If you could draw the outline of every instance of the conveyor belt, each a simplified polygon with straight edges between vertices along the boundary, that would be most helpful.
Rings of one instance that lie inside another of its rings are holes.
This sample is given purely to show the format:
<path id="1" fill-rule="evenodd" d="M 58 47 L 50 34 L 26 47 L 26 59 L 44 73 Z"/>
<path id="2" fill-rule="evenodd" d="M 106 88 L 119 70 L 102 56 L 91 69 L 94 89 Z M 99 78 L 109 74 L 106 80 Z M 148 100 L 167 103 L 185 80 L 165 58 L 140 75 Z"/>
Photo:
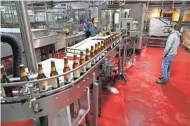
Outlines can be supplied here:
<path id="1" fill-rule="evenodd" d="M 120 54 L 121 48 L 125 47 L 126 45 L 123 40 L 122 41 L 120 37 L 100 52 L 95 56 L 78 67 L 67 72 L 63 73 L 60 72 L 58 76 L 50 77 L 43 79 L 35 80 L 31 80 L 27 82 L 20 82 L 1 84 L 2 87 L 11 86 L 25 86 L 30 89 L 30 92 L 34 92 L 24 96 L 8 97 L 1 99 L 2 103 L 1 102 L 2 117 L 2 121 L 9 122 L 14 121 L 31 119 L 36 118 L 54 113 L 56 114 L 57 111 L 61 111 L 66 114 L 68 109 L 67 105 L 69 105 L 78 99 L 83 99 L 82 101 L 87 104 L 82 104 L 81 110 L 76 118 L 71 121 L 69 117 L 65 115 L 65 116 L 62 115 L 58 118 L 64 118 L 66 122 L 70 120 L 72 124 L 67 126 L 74 126 L 78 125 L 81 120 L 82 120 L 89 110 L 90 105 L 89 100 L 89 92 L 88 87 L 93 83 L 96 88 L 95 80 L 101 73 L 102 69 L 99 68 L 105 58 L 112 59 L 115 55 Z M 49 81 L 53 79 L 62 77 L 68 74 L 70 74 L 74 71 L 79 69 L 91 62 L 105 52 L 106 53 L 103 58 L 99 59 L 95 65 L 93 66 L 85 73 L 76 80 L 66 85 L 63 84 L 61 87 L 43 92 L 37 92 L 37 93 L 33 91 L 33 86 L 38 84 L 41 81 L 45 81 L 45 80 Z M 46 74 L 47 73 L 46 69 L 48 69 L 46 65 L 50 66 L 49 60 L 57 60 L 55 59 L 50 59 L 46 61 L 44 68 Z M 63 65 L 60 65 L 58 69 L 61 70 Z M 92 96 L 96 99 L 100 96 Z M 111 45 L 116 45 L 111 47 L 113 48 L 110 49 Z M 100 93 L 93 93 L 97 95 Z M 95 88 L 94 91 L 98 91 Z M 93 106 L 97 108 L 97 105 Z M 95 110 L 94 113 L 98 113 Z M 16 103 L 12 101 L 17 101 Z M 59 62 L 62 63 L 62 61 Z M 58 65 L 60 64 L 55 64 Z"/>

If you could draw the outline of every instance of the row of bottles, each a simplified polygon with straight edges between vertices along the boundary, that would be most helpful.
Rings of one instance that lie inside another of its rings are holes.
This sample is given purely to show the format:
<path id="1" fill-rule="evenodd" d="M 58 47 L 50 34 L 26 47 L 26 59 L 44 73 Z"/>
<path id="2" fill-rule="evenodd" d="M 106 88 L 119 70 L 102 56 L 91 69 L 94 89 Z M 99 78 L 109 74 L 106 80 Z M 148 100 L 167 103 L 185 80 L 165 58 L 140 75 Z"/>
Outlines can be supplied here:
<path id="1" fill-rule="evenodd" d="M 78 59 L 77 55 L 74 55 L 73 60 L 73 67 L 72 69 L 74 69 L 80 65 L 84 64 L 85 62 L 89 60 L 95 56 L 101 51 L 108 46 L 119 37 L 119 34 L 117 33 L 107 38 L 104 42 L 102 41 L 95 44 L 95 46 L 91 46 L 90 50 L 88 49 L 86 49 L 86 55 L 84 55 L 84 52 L 80 52 L 80 61 L 78 61 Z M 64 84 L 67 84 L 71 82 L 73 80 L 71 79 L 76 80 L 77 79 L 87 71 L 85 70 L 88 70 L 106 54 L 104 52 L 95 59 L 90 62 L 85 66 L 84 66 L 80 69 L 77 70 L 73 72 L 73 78 L 72 78 L 71 78 L 71 74 L 68 74 L 64 76 Z M 50 83 L 51 85 L 51 86 L 49 85 L 47 81 L 42 81 L 39 83 L 39 87 L 40 91 L 45 91 L 49 89 L 50 86 L 53 90 L 54 89 L 60 87 L 59 77 L 55 79 L 52 79 Z M 20 81 L 29 81 L 29 79 L 25 70 L 25 68 L 23 64 L 21 64 L 20 67 Z M 7 87 L 5 88 L 1 88 L 1 94 L 4 98 L 5 96 L 12 97 L 13 95 L 11 89 L 12 89 L 11 87 Z M 1 66 L 1 83 L 9 83 L 9 79 L 7 78 L 4 66 Z M 46 75 L 44 73 L 41 63 L 38 63 L 38 74 L 37 79 L 41 79 L 46 78 Z M 50 75 L 51 77 L 57 75 L 58 75 L 58 73 L 56 69 L 55 62 L 53 61 L 51 61 L 51 71 Z M 68 59 L 66 56 L 64 59 L 64 67 L 63 72 L 66 72 L 71 70 L 68 64 Z M 110 49 L 112 48 L 111 46 Z M 112 46 L 114 46 L 113 44 Z"/>
<path id="2" fill-rule="evenodd" d="M 74 55 L 73 58 L 73 62 L 72 69 L 74 69 L 88 61 L 95 56 L 104 49 L 108 46 L 110 45 L 115 46 L 111 44 L 119 37 L 119 34 L 115 34 L 107 38 L 103 43 L 103 41 L 96 43 L 95 46 L 91 46 L 91 48 L 86 50 L 85 55 L 84 52 L 80 52 L 80 58 L 79 62 L 78 59 L 77 55 Z M 104 53 L 103 53 L 100 55 L 95 59 L 90 62 L 86 65 L 79 69 L 74 71 L 73 73 L 68 74 L 64 76 L 64 84 L 68 84 L 73 81 L 71 80 L 75 80 L 77 79 L 87 71 L 106 54 Z M 51 89 L 55 89 L 60 87 L 61 86 L 59 80 L 59 78 L 54 78 L 56 79 L 51 79 L 49 83 L 48 82 L 47 80 L 41 81 L 39 83 L 39 88 L 40 92 L 45 91 L 46 91 L 51 88 Z M 76 100 L 75 102 L 70 105 L 71 116 L 74 118 L 77 117 L 78 114 L 80 109 L 80 100 Z M 4 97 L 13 97 L 12 87 L 1 87 L 1 96 Z M 23 64 L 21 64 L 20 67 L 20 81 L 29 81 L 29 79 L 25 70 L 25 68 Z M 42 79 L 47 78 L 44 72 L 42 65 L 42 63 L 38 63 L 38 74 L 37 79 Z M 1 68 L 1 83 L 8 83 L 10 82 L 6 74 L 5 69 L 2 65 Z M 51 61 L 51 71 L 50 76 L 52 77 L 58 75 L 58 73 L 56 69 L 56 66 L 54 61 Z M 64 59 L 64 67 L 63 72 L 67 72 L 71 70 L 71 69 L 69 66 L 68 58 L 66 56 Z M 71 75 L 71 74 L 73 74 L 73 79 Z"/>

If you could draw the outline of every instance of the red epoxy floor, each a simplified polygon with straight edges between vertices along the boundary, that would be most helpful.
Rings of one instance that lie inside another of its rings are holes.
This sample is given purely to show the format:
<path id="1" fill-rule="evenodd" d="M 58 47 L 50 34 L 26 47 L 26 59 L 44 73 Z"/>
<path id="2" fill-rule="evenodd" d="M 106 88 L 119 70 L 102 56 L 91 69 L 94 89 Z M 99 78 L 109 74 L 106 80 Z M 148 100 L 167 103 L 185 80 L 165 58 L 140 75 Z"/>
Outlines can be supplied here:
<path id="1" fill-rule="evenodd" d="M 102 117 L 98 121 L 98 126 L 190 126 L 190 63 L 190 53 L 186 52 L 184 49 L 180 48 L 178 54 L 175 58 L 172 65 L 172 71 L 170 81 L 167 85 L 159 85 L 155 83 L 156 79 L 160 76 L 161 70 L 161 65 L 163 49 L 161 48 L 147 48 L 142 51 L 141 55 L 136 57 L 136 61 L 135 66 L 126 70 L 128 82 L 127 86 L 122 82 L 116 83 L 116 86 L 120 92 L 120 93 L 116 95 L 112 94 L 103 94 L 103 108 Z"/>

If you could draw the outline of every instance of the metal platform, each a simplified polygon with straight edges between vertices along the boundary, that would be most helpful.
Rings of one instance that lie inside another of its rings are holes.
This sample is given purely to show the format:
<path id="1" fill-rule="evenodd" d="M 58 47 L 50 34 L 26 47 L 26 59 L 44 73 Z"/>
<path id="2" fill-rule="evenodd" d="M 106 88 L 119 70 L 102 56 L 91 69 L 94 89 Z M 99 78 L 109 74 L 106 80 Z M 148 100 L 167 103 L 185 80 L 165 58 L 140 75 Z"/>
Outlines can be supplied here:
<path id="1" fill-rule="evenodd" d="M 86 37 L 84 32 L 80 32 L 74 35 L 68 36 L 65 37 L 61 35 L 62 36 L 57 36 L 56 39 L 55 47 L 55 51 L 58 51 L 66 47 L 67 47 L 68 43 L 76 42 L 77 41 L 81 41 L 85 39 Z"/>
<path id="2" fill-rule="evenodd" d="M 56 40 L 55 35 L 55 33 L 48 33 L 47 30 L 43 29 L 31 29 L 32 33 L 33 43 L 35 49 L 36 49 L 49 45 L 55 44 Z M 1 28 L 1 32 L 4 33 L 9 33 L 14 35 L 21 41 L 22 41 L 21 37 L 20 30 L 19 28 Z M 1 58 L 7 57 L 12 55 L 12 51 L 11 47 L 7 44 L 1 44 Z M 22 46 L 23 51 L 24 53 L 23 44 Z"/>

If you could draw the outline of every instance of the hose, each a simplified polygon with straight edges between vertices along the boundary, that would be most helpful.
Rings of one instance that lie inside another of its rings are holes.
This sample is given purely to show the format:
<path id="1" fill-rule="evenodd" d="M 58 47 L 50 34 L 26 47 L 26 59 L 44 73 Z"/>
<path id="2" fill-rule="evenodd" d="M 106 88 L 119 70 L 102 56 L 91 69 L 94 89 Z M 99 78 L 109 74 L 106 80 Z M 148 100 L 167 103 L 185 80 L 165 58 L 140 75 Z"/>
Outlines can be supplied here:
<path id="1" fill-rule="evenodd" d="M 5 33 L 1 33 L 1 42 L 3 42 L 9 44 L 11 46 L 13 54 L 13 77 L 20 77 L 20 70 L 19 66 L 22 62 L 22 49 L 21 42 L 17 39 L 19 38 L 17 38 L 13 35 Z"/>

